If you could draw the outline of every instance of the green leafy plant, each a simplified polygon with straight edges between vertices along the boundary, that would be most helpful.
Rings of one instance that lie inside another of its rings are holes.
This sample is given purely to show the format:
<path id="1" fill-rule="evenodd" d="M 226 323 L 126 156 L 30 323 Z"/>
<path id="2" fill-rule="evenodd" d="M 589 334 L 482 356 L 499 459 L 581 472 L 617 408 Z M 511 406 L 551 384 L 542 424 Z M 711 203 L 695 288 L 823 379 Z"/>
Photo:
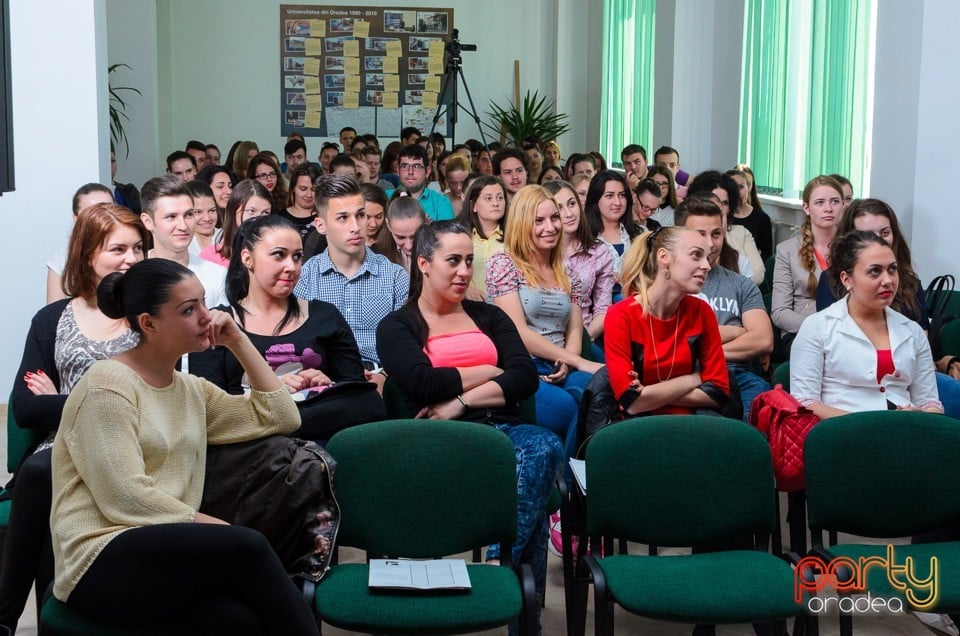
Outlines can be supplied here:
<path id="1" fill-rule="evenodd" d="M 125 122 L 131 121 L 126 113 L 128 102 L 123 99 L 124 92 L 130 92 L 142 96 L 141 91 L 135 88 L 126 86 L 115 86 L 109 82 L 109 111 L 111 142 L 116 150 L 122 141 L 125 149 L 125 156 L 129 156 L 129 145 L 125 128 Z M 118 63 L 108 66 L 108 78 L 121 68 L 133 69 L 125 63 Z"/>
<path id="2" fill-rule="evenodd" d="M 543 142 L 552 141 L 569 130 L 568 115 L 555 113 L 555 101 L 548 101 L 547 96 L 541 96 L 538 91 L 527 91 L 520 107 L 510 103 L 506 108 L 491 102 L 491 110 L 488 114 L 492 121 L 484 124 L 496 137 L 506 134 L 508 145 L 519 146 L 524 138 L 535 135 Z"/>

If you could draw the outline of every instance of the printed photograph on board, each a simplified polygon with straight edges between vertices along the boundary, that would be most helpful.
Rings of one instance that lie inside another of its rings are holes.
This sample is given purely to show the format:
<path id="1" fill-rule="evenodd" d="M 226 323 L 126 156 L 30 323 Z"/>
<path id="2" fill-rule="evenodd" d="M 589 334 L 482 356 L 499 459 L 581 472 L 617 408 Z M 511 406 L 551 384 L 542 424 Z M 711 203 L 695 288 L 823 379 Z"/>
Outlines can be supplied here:
<path id="1" fill-rule="evenodd" d="M 384 26 L 383 28 L 385 32 L 393 32 L 416 33 L 417 13 L 414 11 L 400 11 L 384 10 Z"/>
<path id="2" fill-rule="evenodd" d="M 442 12 L 417 12 L 417 33 L 429 33 L 444 34 L 448 33 L 447 14 Z"/>

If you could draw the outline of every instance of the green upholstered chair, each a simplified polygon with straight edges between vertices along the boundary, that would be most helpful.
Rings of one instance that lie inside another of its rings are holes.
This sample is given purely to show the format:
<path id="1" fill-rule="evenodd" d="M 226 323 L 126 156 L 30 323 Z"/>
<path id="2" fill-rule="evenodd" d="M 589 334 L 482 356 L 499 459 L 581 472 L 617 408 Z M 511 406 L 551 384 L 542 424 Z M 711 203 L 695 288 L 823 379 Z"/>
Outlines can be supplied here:
<path id="1" fill-rule="evenodd" d="M 772 294 L 772 287 L 776 257 L 775 253 L 766 259 L 765 264 L 765 270 L 763 279 L 759 287 L 761 294 Z"/>
<path id="2" fill-rule="evenodd" d="M 757 430 L 740 421 L 708 416 L 669 415 L 633 419 L 602 429 L 593 436 L 586 450 L 587 495 L 586 500 L 586 528 L 593 552 L 578 563 L 577 616 L 576 633 L 583 633 L 589 583 L 595 585 L 595 634 L 613 634 L 613 608 L 615 603 L 632 613 L 659 620 L 688 623 L 724 623 L 779 622 L 803 612 L 802 605 L 793 601 L 794 579 L 790 564 L 768 552 L 771 532 L 777 531 L 774 478 L 768 442 Z M 753 548 L 672 556 L 598 554 L 596 537 L 623 537 L 631 541 L 663 547 L 701 546 L 722 540 L 742 539 Z"/>
<path id="3" fill-rule="evenodd" d="M 515 450 L 507 437 L 492 427 L 474 423 L 425 420 L 391 420 L 352 427 L 336 434 L 327 445 L 338 464 L 333 486 L 342 511 L 338 544 L 364 549 L 369 557 L 436 558 L 468 551 L 479 545 L 501 544 L 501 566 L 467 564 L 473 588 L 467 592 L 406 592 L 374 591 L 369 588 L 367 564 L 335 564 L 312 593 L 317 617 L 334 626 L 365 633 L 416 634 L 465 633 L 489 629 L 519 620 L 521 633 L 536 633 L 536 599 L 530 566 L 510 567 L 511 546 L 517 531 L 517 494 Z"/>
<path id="4" fill-rule="evenodd" d="M 191 630 L 190 625 L 181 625 L 173 626 L 154 623 L 146 624 L 108 624 L 100 621 L 55 598 L 51 594 L 44 604 L 41 612 L 39 633 L 45 636 L 185 636 L 193 634 L 200 634 L 200 630 Z"/>
<path id="5" fill-rule="evenodd" d="M 789 393 L 790 387 L 790 370 L 789 361 L 785 361 L 776 366 L 773 373 L 773 380 L 772 384 L 775 386 L 778 384 L 782 385 L 783 389 Z"/>
<path id="6" fill-rule="evenodd" d="M 7 403 L 7 468 L 9 473 L 15 473 L 21 464 L 43 439 L 43 435 L 31 430 L 22 428 L 17 425 L 13 410 L 12 392 Z M 0 503 L 0 554 L 2 554 L 12 501 L 8 498 L 4 498 Z"/>
<path id="7" fill-rule="evenodd" d="M 910 536 L 956 528 L 960 515 L 960 482 L 956 475 L 956 462 L 960 452 L 960 428 L 956 420 L 946 416 L 920 412 L 883 411 L 850 414 L 825 420 L 811 430 L 805 444 L 808 521 L 811 534 L 811 554 L 828 563 L 833 557 L 887 557 L 887 544 L 848 542 L 840 544 L 824 541 L 824 532 L 835 531 L 873 539 Z M 960 540 L 908 545 L 895 545 L 895 561 L 902 565 L 907 558 L 912 558 L 917 575 L 924 577 L 930 573 L 930 557 L 939 559 L 939 599 L 933 607 L 921 610 L 943 613 L 960 611 Z M 883 567 L 868 569 L 866 586 L 873 597 L 904 597 L 903 593 L 892 588 Z M 852 634 L 852 616 L 840 614 L 840 634 Z M 904 600 L 904 610 L 912 606 Z M 919 600 L 924 600 L 926 594 L 918 594 Z"/>

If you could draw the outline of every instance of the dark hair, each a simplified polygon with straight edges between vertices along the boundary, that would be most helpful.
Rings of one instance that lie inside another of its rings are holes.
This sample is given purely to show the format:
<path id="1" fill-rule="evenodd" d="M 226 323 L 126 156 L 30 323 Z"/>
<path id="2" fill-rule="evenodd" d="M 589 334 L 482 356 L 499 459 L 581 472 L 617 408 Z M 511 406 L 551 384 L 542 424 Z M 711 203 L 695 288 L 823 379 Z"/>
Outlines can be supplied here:
<path id="1" fill-rule="evenodd" d="M 638 153 L 643 157 L 644 161 L 648 160 L 647 159 L 647 154 L 645 149 L 642 145 L 638 144 L 629 144 L 623 148 L 620 154 L 621 162 L 626 156 Z"/>
<path id="2" fill-rule="evenodd" d="M 235 177 L 229 168 L 225 165 L 207 165 L 197 174 L 197 179 L 211 185 L 214 178 L 217 174 L 223 173 L 229 176 L 229 178 L 232 185 L 235 181 Z"/>
<path id="3" fill-rule="evenodd" d="M 137 319 L 143 313 L 156 317 L 161 307 L 169 300 L 171 288 L 186 278 L 194 275 L 188 268 L 172 260 L 161 258 L 150 258 L 137 263 L 124 273 L 114 272 L 103 278 L 97 290 L 97 303 L 100 311 L 110 318 L 117 319 L 126 318 L 132 331 L 143 334 Z"/>
<path id="4" fill-rule="evenodd" d="M 541 185 L 554 197 L 562 190 L 566 189 L 570 190 L 574 197 L 580 210 L 580 216 L 577 234 L 577 238 L 581 245 L 583 250 L 587 250 L 598 241 L 590 226 L 585 213 L 575 189 L 570 183 L 564 180 L 554 180 Z"/>
<path id="5" fill-rule="evenodd" d="M 854 230 L 842 235 L 838 235 L 831 244 L 830 253 L 830 274 L 831 284 L 838 293 L 839 298 L 847 294 L 839 276 L 843 271 L 850 275 L 854 268 L 861 252 L 871 244 L 881 245 L 894 251 L 879 235 L 871 231 Z"/>
<path id="6" fill-rule="evenodd" d="M 434 144 L 441 144 L 445 150 L 446 148 L 446 140 L 444 136 L 438 132 L 434 132 L 429 135 L 429 141 Z"/>
<path id="7" fill-rule="evenodd" d="M 597 167 L 597 159 L 592 155 L 584 153 L 574 153 L 569 156 L 565 168 L 566 176 L 572 176 L 571 172 L 574 170 L 577 163 L 585 162 L 589 162 L 595 170 Z"/>
<path id="8" fill-rule="evenodd" d="M 442 236 L 448 234 L 463 234 L 470 238 L 470 230 L 462 224 L 455 220 L 443 220 L 424 224 L 415 232 L 412 250 L 409 293 L 404 308 L 413 314 L 416 325 L 416 335 L 419 343 L 425 347 L 429 329 L 417 303 L 423 290 L 423 276 L 417 264 L 418 258 L 423 257 L 428 260 L 432 260 Z"/>
<path id="9" fill-rule="evenodd" d="M 301 177 L 305 176 L 309 177 L 311 188 L 313 188 L 316 181 L 321 175 L 320 170 L 311 161 L 305 161 L 288 174 L 289 180 L 289 190 L 286 203 L 287 207 L 292 207 L 295 203 L 295 196 L 294 192 L 296 187 L 297 182 Z"/>
<path id="10" fill-rule="evenodd" d="M 362 183 L 360 186 L 360 193 L 366 202 L 371 202 L 380 205 L 386 213 L 387 203 L 387 199 L 384 190 L 375 184 L 369 183 Z"/>
<path id="11" fill-rule="evenodd" d="M 195 140 L 191 140 L 187 142 L 184 151 L 195 150 L 200 151 L 205 153 L 206 147 L 202 142 Z"/>
<path id="12" fill-rule="evenodd" d="M 712 195 L 703 193 L 699 193 L 688 197 L 678 205 L 674 213 L 675 226 L 684 226 L 687 219 L 690 216 L 722 217 L 722 211 L 715 201 Z"/>
<path id="13" fill-rule="evenodd" d="M 340 153 L 340 148 L 338 144 L 334 142 L 323 142 L 321 149 L 321 153 L 326 150 L 333 149 Z"/>
<path id="14" fill-rule="evenodd" d="M 599 151 L 595 150 L 590 150 L 587 154 L 595 159 L 595 166 L 597 170 L 605 170 L 608 168 L 607 163 L 605 158 Z"/>
<path id="15" fill-rule="evenodd" d="M 103 192 L 113 197 L 113 193 L 108 187 L 98 183 L 87 183 L 77 189 L 72 200 L 72 212 L 75 217 L 80 211 L 79 206 L 81 197 L 94 192 Z"/>
<path id="16" fill-rule="evenodd" d="M 254 248 L 262 239 L 264 232 L 276 229 L 288 229 L 300 236 L 299 230 L 287 219 L 278 215 L 270 214 L 249 219 L 242 223 L 237 230 L 233 245 L 225 282 L 225 291 L 228 302 L 233 309 L 241 326 L 245 326 L 245 316 L 246 312 L 240 303 L 249 294 L 249 281 L 250 273 L 242 261 L 242 253 L 244 249 L 252 252 Z M 274 329 L 273 335 L 278 335 L 291 319 L 300 318 L 300 306 L 296 295 L 289 294 L 286 312 Z"/>
<path id="17" fill-rule="evenodd" d="M 382 153 L 381 170 L 382 173 L 387 173 L 394 174 L 398 173 L 398 166 L 392 164 L 399 163 L 399 156 L 400 152 L 404 147 L 401 142 L 394 141 L 388 144 Z"/>
<path id="18" fill-rule="evenodd" d="M 565 176 L 562 170 L 559 166 L 554 165 L 544 165 L 538 178 L 538 184 L 545 185 L 543 179 L 546 173 L 550 171 L 553 171 L 557 173 L 561 180 L 565 180 Z"/>
<path id="19" fill-rule="evenodd" d="M 348 126 L 347 126 L 340 129 L 339 134 L 341 134 L 345 132 L 354 132 L 356 135 L 356 129 L 352 127 Z"/>
<path id="20" fill-rule="evenodd" d="M 507 212 L 507 207 L 506 203 L 507 193 L 505 186 L 499 178 L 491 175 L 482 175 L 476 179 L 467 192 L 459 214 L 456 220 L 462 225 L 476 232 L 484 240 L 488 239 L 473 212 L 473 207 L 476 203 L 483 189 L 489 186 L 496 185 L 500 187 L 504 197 L 504 213 L 498 223 L 502 235 L 505 227 Z M 503 243 L 503 236 L 498 240 Z"/>
<path id="21" fill-rule="evenodd" d="M 334 172 L 335 168 L 342 167 L 349 167 L 355 175 L 356 167 L 351 156 L 346 154 L 341 153 L 334 157 L 329 164 L 329 169 L 330 173 Z"/>
<path id="22" fill-rule="evenodd" d="M 93 257 L 103 248 L 109 235 L 120 226 L 126 226 L 135 230 L 140 236 L 142 250 L 148 244 L 149 234 L 139 217 L 125 207 L 112 203 L 98 203 L 80 211 L 74 224 L 68 244 L 68 252 L 61 279 L 61 287 L 66 295 L 87 298 L 97 293 L 96 275 L 92 262 Z"/>
<path id="23" fill-rule="evenodd" d="M 421 130 L 413 126 L 409 126 L 403 128 L 400 135 L 401 139 L 407 139 L 415 133 L 418 137 L 422 136 Z"/>
<path id="24" fill-rule="evenodd" d="M 529 160 L 525 152 L 521 149 L 514 147 L 509 147 L 503 149 L 493 157 L 492 164 L 493 174 L 499 176 L 500 174 L 502 161 L 506 159 L 512 158 L 520 161 L 525 172 L 529 176 Z"/>
<path id="25" fill-rule="evenodd" d="M 360 135 L 355 139 L 364 141 L 367 143 L 368 147 L 373 146 L 379 150 L 380 146 L 379 140 L 375 134 L 371 133 Z"/>
<path id="26" fill-rule="evenodd" d="M 846 185 L 850 187 L 852 192 L 853 188 L 853 183 L 846 177 L 840 174 L 835 173 L 828 176 L 834 179 L 842 185 L 840 186 Z"/>
<path id="27" fill-rule="evenodd" d="M 465 145 L 471 152 L 471 154 L 476 154 L 484 148 L 484 144 L 476 139 L 472 138 L 465 141 L 463 145 Z"/>
<path id="28" fill-rule="evenodd" d="M 397 155 L 398 162 L 400 158 L 416 159 L 421 159 L 426 167 L 430 166 L 428 154 L 426 150 L 418 144 L 410 144 L 401 148 Z"/>
<path id="29" fill-rule="evenodd" d="M 152 178 L 145 183 L 141 190 L 141 200 L 142 210 L 152 218 L 156 208 L 156 203 L 160 198 L 185 196 L 191 198 L 190 193 L 185 184 L 180 178 L 174 175 L 165 175 Z"/>
<path id="30" fill-rule="evenodd" d="M 626 198 L 625 208 L 619 221 L 631 239 L 637 236 L 640 230 L 635 221 L 632 212 L 632 200 L 631 191 L 623 173 L 611 170 L 606 170 L 597 173 L 591 180 L 584 206 L 586 215 L 592 232 L 599 237 L 603 230 L 603 220 L 599 210 L 598 203 L 603 194 L 607 183 L 613 181 L 620 183 L 623 187 Z"/>
<path id="31" fill-rule="evenodd" d="M 302 139 L 292 139 L 284 144 L 284 152 L 285 156 L 293 154 L 299 150 L 303 150 L 305 154 L 307 150 L 305 143 Z"/>
<path id="32" fill-rule="evenodd" d="M 214 195 L 210 185 L 203 181 L 197 179 L 186 182 L 186 188 L 190 195 L 194 199 L 205 197 L 214 198 Z"/>
<path id="33" fill-rule="evenodd" d="M 269 191 L 273 210 L 279 211 L 285 209 L 287 200 L 287 191 L 285 181 L 281 172 L 279 163 L 273 153 L 269 151 L 262 151 L 249 161 L 247 172 L 247 178 L 256 180 L 256 173 L 259 166 L 266 165 L 275 173 L 276 177 L 274 189 Z"/>
<path id="34" fill-rule="evenodd" d="M 634 190 L 635 194 L 639 196 L 644 193 L 648 193 L 657 197 L 658 202 L 662 195 L 659 184 L 651 179 L 647 178 L 638 183 Z"/>
<path id="35" fill-rule="evenodd" d="M 188 153 L 184 151 L 177 150 L 169 154 L 166 159 L 167 171 L 171 170 L 173 162 L 185 159 L 189 159 L 194 167 L 196 167 L 196 161 L 194 157 Z"/>
<path id="36" fill-rule="evenodd" d="M 327 204 L 330 199 L 361 194 L 360 185 L 355 176 L 338 174 L 324 174 L 316 179 L 314 186 L 315 198 L 315 203 L 318 213 L 323 217 L 326 213 Z"/>
<path id="37" fill-rule="evenodd" d="M 215 144 L 210 143 L 212 144 L 209 144 L 205 145 L 204 150 L 207 151 L 211 149 L 212 149 L 216 150 L 219 154 L 220 150 L 219 147 Z"/>
<path id="38" fill-rule="evenodd" d="M 709 170 L 698 174 L 688 186 L 688 195 L 695 194 L 701 192 L 712 193 L 715 189 L 719 188 L 727 192 L 729 201 L 729 205 L 728 210 L 731 214 L 739 208 L 740 201 L 739 190 L 738 186 L 731 176 L 719 172 L 715 170 Z"/>
<path id="39" fill-rule="evenodd" d="M 921 308 L 918 301 L 918 294 L 920 287 L 920 281 L 912 266 L 912 257 L 910 248 L 901 231 L 896 214 L 886 202 L 873 198 L 854 200 L 844 213 L 837 227 L 837 237 L 857 230 L 855 220 L 868 215 L 885 217 L 889 222 L 893 238 L 891 246 L 896 258 L 900 275 L 900 284 L 893 305 L 894 309 L 917 320 L 921 314 Z M 834 287 L 834 296 L 841 297 L 840 288 Z"/>
<path id="40" fill-rule="evenodd" d="M 668 193 L 665 202 L 661 205 L 661 209 L 664 207 L 670 207 L 675 210 L 679 204 L 674 183 L 674 176 L 670 170 L 662 165 L 656 164 L 649 168 L 647 179 L 651 179 L 654 174 L 666 177 L 668 186 Z"/>
<path id="41" fill-rule="evenodd" d="M 237 228 L 236 216 L 239 209 L 246 204 L 248 200 L 256 196 L 264 199 L 269 202 L 271 198 L 270 194 L 263 185 L 252 179 L 244 179 L 235 185 L 225 208 L 221 237 L 216 249 L 224 259 L 230 259 L 232 255 L 232 248 Z"/>
<path id="42" fill-rule="evenodd" d="M 669 146 L 664 145 L 657 149 L 654 153 L 654 160 L 657 156 L 669 154 L 675 154 L 679 162 L 680 155 L 678 151 L 674 148 Z"/>

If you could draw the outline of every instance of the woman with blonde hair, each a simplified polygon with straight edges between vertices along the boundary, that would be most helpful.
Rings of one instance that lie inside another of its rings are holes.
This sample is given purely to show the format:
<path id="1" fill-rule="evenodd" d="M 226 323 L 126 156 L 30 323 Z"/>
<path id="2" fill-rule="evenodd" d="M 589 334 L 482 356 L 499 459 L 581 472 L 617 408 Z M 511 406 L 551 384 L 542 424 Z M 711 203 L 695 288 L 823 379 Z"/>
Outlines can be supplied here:
<path id="1" fill-rule="evenodd" d="M 689 414 L 698 409 L 720 410 L 729 399 L 729 380 L 717 320 L 709 304 L 696 296 L 701 290 L 710 269 L 708 241 L 697 232 L 681 227 L 663 227 L 641 235 L 633 241 L 623 261 L 622 280 L 625 298 L 607 311 L 604 340 L 611 387 L 615 397 L 626 414 Z"/>
<path id="2" fill-rule="evenodd" d="M 450 156 L 446 161 L 445 174 L 444 180 L 446 188 L 444 193 L 451 202 L 454 210 L 459 210 L 464 203 L 466 196 L 467 189 L 465 187 L 467 177 L 470 173 L 470 165 L 469 160 L 458 154 Z"/>
<path id="3" fill-rule="evenodd" d="M 554 141 L 549 141 L 542 144 L 543 152 L 543 166 L 560 166 L 562 154 L 559 145 Z"/>
<path id="4" fill-rule="evenodd" d="M 520 189 L 512 201 L 506 223 L 504 252 L 492 254 L 487 263 L 486 282 L 487 294 L 513 321 L 540 374 L 540 382 L 536 397 L 539 424 L 553 430 L 565 440 L 568 457 L 575 454 L 577 412 L 583 392 L 592 375 L 603 366 L 581 356 L 583 324 L 580 302 L 581 287 L 579 279 L 570 279 L 565 271 L 562 248 L 562 225 L 559 209 L 551 193 L 541 186 L 529 185 Z"/>
<path id="5" fill-rule="evenodd" d="M 773 280 L 771 318 L 774 325 L 781 329 L 783 342 L 787 350 L 804 320 L 816 311 L 815 295 L 821 273 L 829 268 L 827 259 L 843 210 L 843 194 L 841 184 L 829 176 L 821 175 L 807 182 L 803 192 L 803 209 L 805 216 L 799 234 L 777 245 Z"/>

